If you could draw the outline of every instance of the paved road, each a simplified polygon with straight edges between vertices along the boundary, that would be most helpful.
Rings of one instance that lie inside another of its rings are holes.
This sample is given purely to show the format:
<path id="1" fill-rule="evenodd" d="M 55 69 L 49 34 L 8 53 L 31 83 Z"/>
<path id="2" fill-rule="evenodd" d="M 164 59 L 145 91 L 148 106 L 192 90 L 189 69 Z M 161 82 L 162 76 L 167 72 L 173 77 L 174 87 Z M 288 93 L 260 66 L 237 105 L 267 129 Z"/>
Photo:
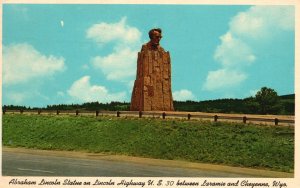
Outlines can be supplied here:
<path id="1" fill-rule="evenodd" d="M 205 177 L 211 177 L 215 176 L 222 177 L 236 177 L 237 174 L 220 173 L 208 172 L 199 170 L 168 167 L 163 167 L 139 164 L 135 164 L 131 162 L 98 160 L 70 158 L 66 157 L 44 156 L 38 155 L 19 153 L 7 152 L 3 152 L 3 175 L 6 176 L 73 176 L 99 176 L 122 177 L 156 177 L 154 176 L 163 177 L 198 177 L 196 176 Z"/>
<path id="2" fill-rule="evenodd" d="M 194 168 L 188 167 L 188 164 L 185 168 L 181 165 L 168 165 L 168 160 L 158 160 L 153 163 L 153 159 L 145 159 L 145 163 L 142 162 L 144 158 L 133 158 L 133 160 L 111 160 L 112 157 L 103 156 L 97 157 L 97 155 L 87 154 L 83 157 L 74 155 L 67 153 L 63 154 L 68 156 L 56 156 L 51 153 L 35 152 L 31 152 L 34 150 L 29 150 L 30 152 L 23 151 L 21 152 L 8 149 L 4 149 L 2 153 L 2 175 L 5 176 L 75 176 L 104 177 L 249 177 L 262 176 L 258 173 L 246 174 L 244 173 L 228 172 L 213 169 L 213 170 Z M 175 163 L 173 161 L 169 164 Z"/>

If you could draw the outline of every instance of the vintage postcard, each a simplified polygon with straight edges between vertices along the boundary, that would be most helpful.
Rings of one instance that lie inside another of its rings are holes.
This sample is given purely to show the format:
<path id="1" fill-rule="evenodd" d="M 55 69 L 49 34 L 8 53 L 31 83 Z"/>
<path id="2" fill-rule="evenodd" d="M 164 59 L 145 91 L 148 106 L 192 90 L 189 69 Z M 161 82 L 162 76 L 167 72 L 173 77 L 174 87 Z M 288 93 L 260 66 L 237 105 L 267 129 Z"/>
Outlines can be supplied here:
<path id="1" fill-rule="evenodd" d="M 1 187 L 142 187 L 199 187 L 290 188 L 299 187 L 297 160 L 297 107 L 299 103 L 296 94 L 299 90 L 299 69 L 297 52 L 299 40 L 298 1 L 278 1 L 269 3 L 262 1 L 217 2 L 173 1 L 146 2 L 72 1 L 59 2 L 53 1 L 3 1 L 2 6 L 2 56 L 1 60 L 2 74 L 2 144 Z"/>

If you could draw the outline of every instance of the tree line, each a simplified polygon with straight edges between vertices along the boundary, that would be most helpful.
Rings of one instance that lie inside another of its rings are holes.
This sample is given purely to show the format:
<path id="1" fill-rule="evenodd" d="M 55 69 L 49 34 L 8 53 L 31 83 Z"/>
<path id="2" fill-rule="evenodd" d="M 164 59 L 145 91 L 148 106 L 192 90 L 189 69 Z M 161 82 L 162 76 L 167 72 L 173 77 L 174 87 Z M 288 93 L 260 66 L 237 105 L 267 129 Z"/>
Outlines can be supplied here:
<path id="1" fill-rule="evenodd" d="M 14 105 L 5 105 L 4 104 L 3 109 L 10 110 L 83 110 L 94 111 L 98 110 L 115 111 L 126 111 L 130 109 L 130 103 L 126 102 L 121 102 L 113 101 L 109 103 L 89 102 L 81 104 L 60 104 L 48 105 L 45 107 L 30 107 Z"/>
<path id="2" fill-rule="evenodd" d="M 201 101 L 174 101 L 174 107 L 176 111 L 206 112 L 215 113 L 232 113 L 255 114 L 263 114 L 286 115 L 295 115 L 295 95 L 293 94 L 288 95 L 278 96 L 276 91 L 273 89 L 265 87 L 258 91 L 254 97 L 250 97 L 242 99 L 221 99 Z M 120 102 L 114 101 L 109 103 L 89 102 L 81 104 L 66 104 L 48 105 L 42 108 L 10 105 L 4 105 L 2 110 L 85 110 L 94 111 L 98 110 L 117 111 L 130 111 L 130 102 Z"/>
<path id="3" fill-rule="evenodd" d="M 202 101 L 198 102 L 192 101 L 188 101 L 184 102 L 174 101 L 174 105 L 176 110 L 181 111 L 197 111 L 201 112 L 222 113 L 232 113 L 255 114 L 263 114 L 286 115 L 295 115 L 295 94 L 286 95 L 278 96 L 277 92 L 273 89 L 265 87 L 262 87 L 260 91 L 258 91 L 254 97 L 250 97 L 242 99 L 222 99 Z"/>

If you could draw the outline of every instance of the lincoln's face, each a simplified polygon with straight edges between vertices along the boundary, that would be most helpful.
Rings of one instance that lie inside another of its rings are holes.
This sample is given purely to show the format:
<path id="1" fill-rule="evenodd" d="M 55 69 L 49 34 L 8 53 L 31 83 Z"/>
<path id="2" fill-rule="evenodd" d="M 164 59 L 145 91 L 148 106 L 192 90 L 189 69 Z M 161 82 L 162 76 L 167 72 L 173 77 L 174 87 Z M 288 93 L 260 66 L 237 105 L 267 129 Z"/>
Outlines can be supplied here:
<path id="1" fill-rule="evenodd" d="M 155 31 L 152 33 L 151 40 L 152 45 L 158 46 L 160 41 L 162 37 L 161 33 L 157 32 L 159 31 Z"/>

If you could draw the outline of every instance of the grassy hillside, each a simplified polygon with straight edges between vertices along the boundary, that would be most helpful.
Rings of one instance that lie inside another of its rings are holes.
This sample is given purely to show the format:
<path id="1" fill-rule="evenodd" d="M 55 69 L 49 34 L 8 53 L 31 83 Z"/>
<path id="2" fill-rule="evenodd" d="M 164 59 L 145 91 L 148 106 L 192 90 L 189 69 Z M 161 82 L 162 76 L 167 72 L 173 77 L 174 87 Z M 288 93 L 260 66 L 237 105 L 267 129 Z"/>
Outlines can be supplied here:
<path id="1" fill-rule="evenodd" d="M 184 160 L 198 162 L 222 164 L 238 166 L 264 168 L 281 171 L 292 172 L 294 168 L 294 129 L 291 127 L 272 127 L 226 123 L 217 123 L 201 121 L 166 120 L 149 118 L 149 119 L 105 117 L 56 116 L 22 115 L 7 115 L 3 115 L 3 142 L 4 146 L 34 148 L 52 150 L 73 150 L 93 152 L 108 152 L 114 154 L 118 154 L 166 159 Z"/>

